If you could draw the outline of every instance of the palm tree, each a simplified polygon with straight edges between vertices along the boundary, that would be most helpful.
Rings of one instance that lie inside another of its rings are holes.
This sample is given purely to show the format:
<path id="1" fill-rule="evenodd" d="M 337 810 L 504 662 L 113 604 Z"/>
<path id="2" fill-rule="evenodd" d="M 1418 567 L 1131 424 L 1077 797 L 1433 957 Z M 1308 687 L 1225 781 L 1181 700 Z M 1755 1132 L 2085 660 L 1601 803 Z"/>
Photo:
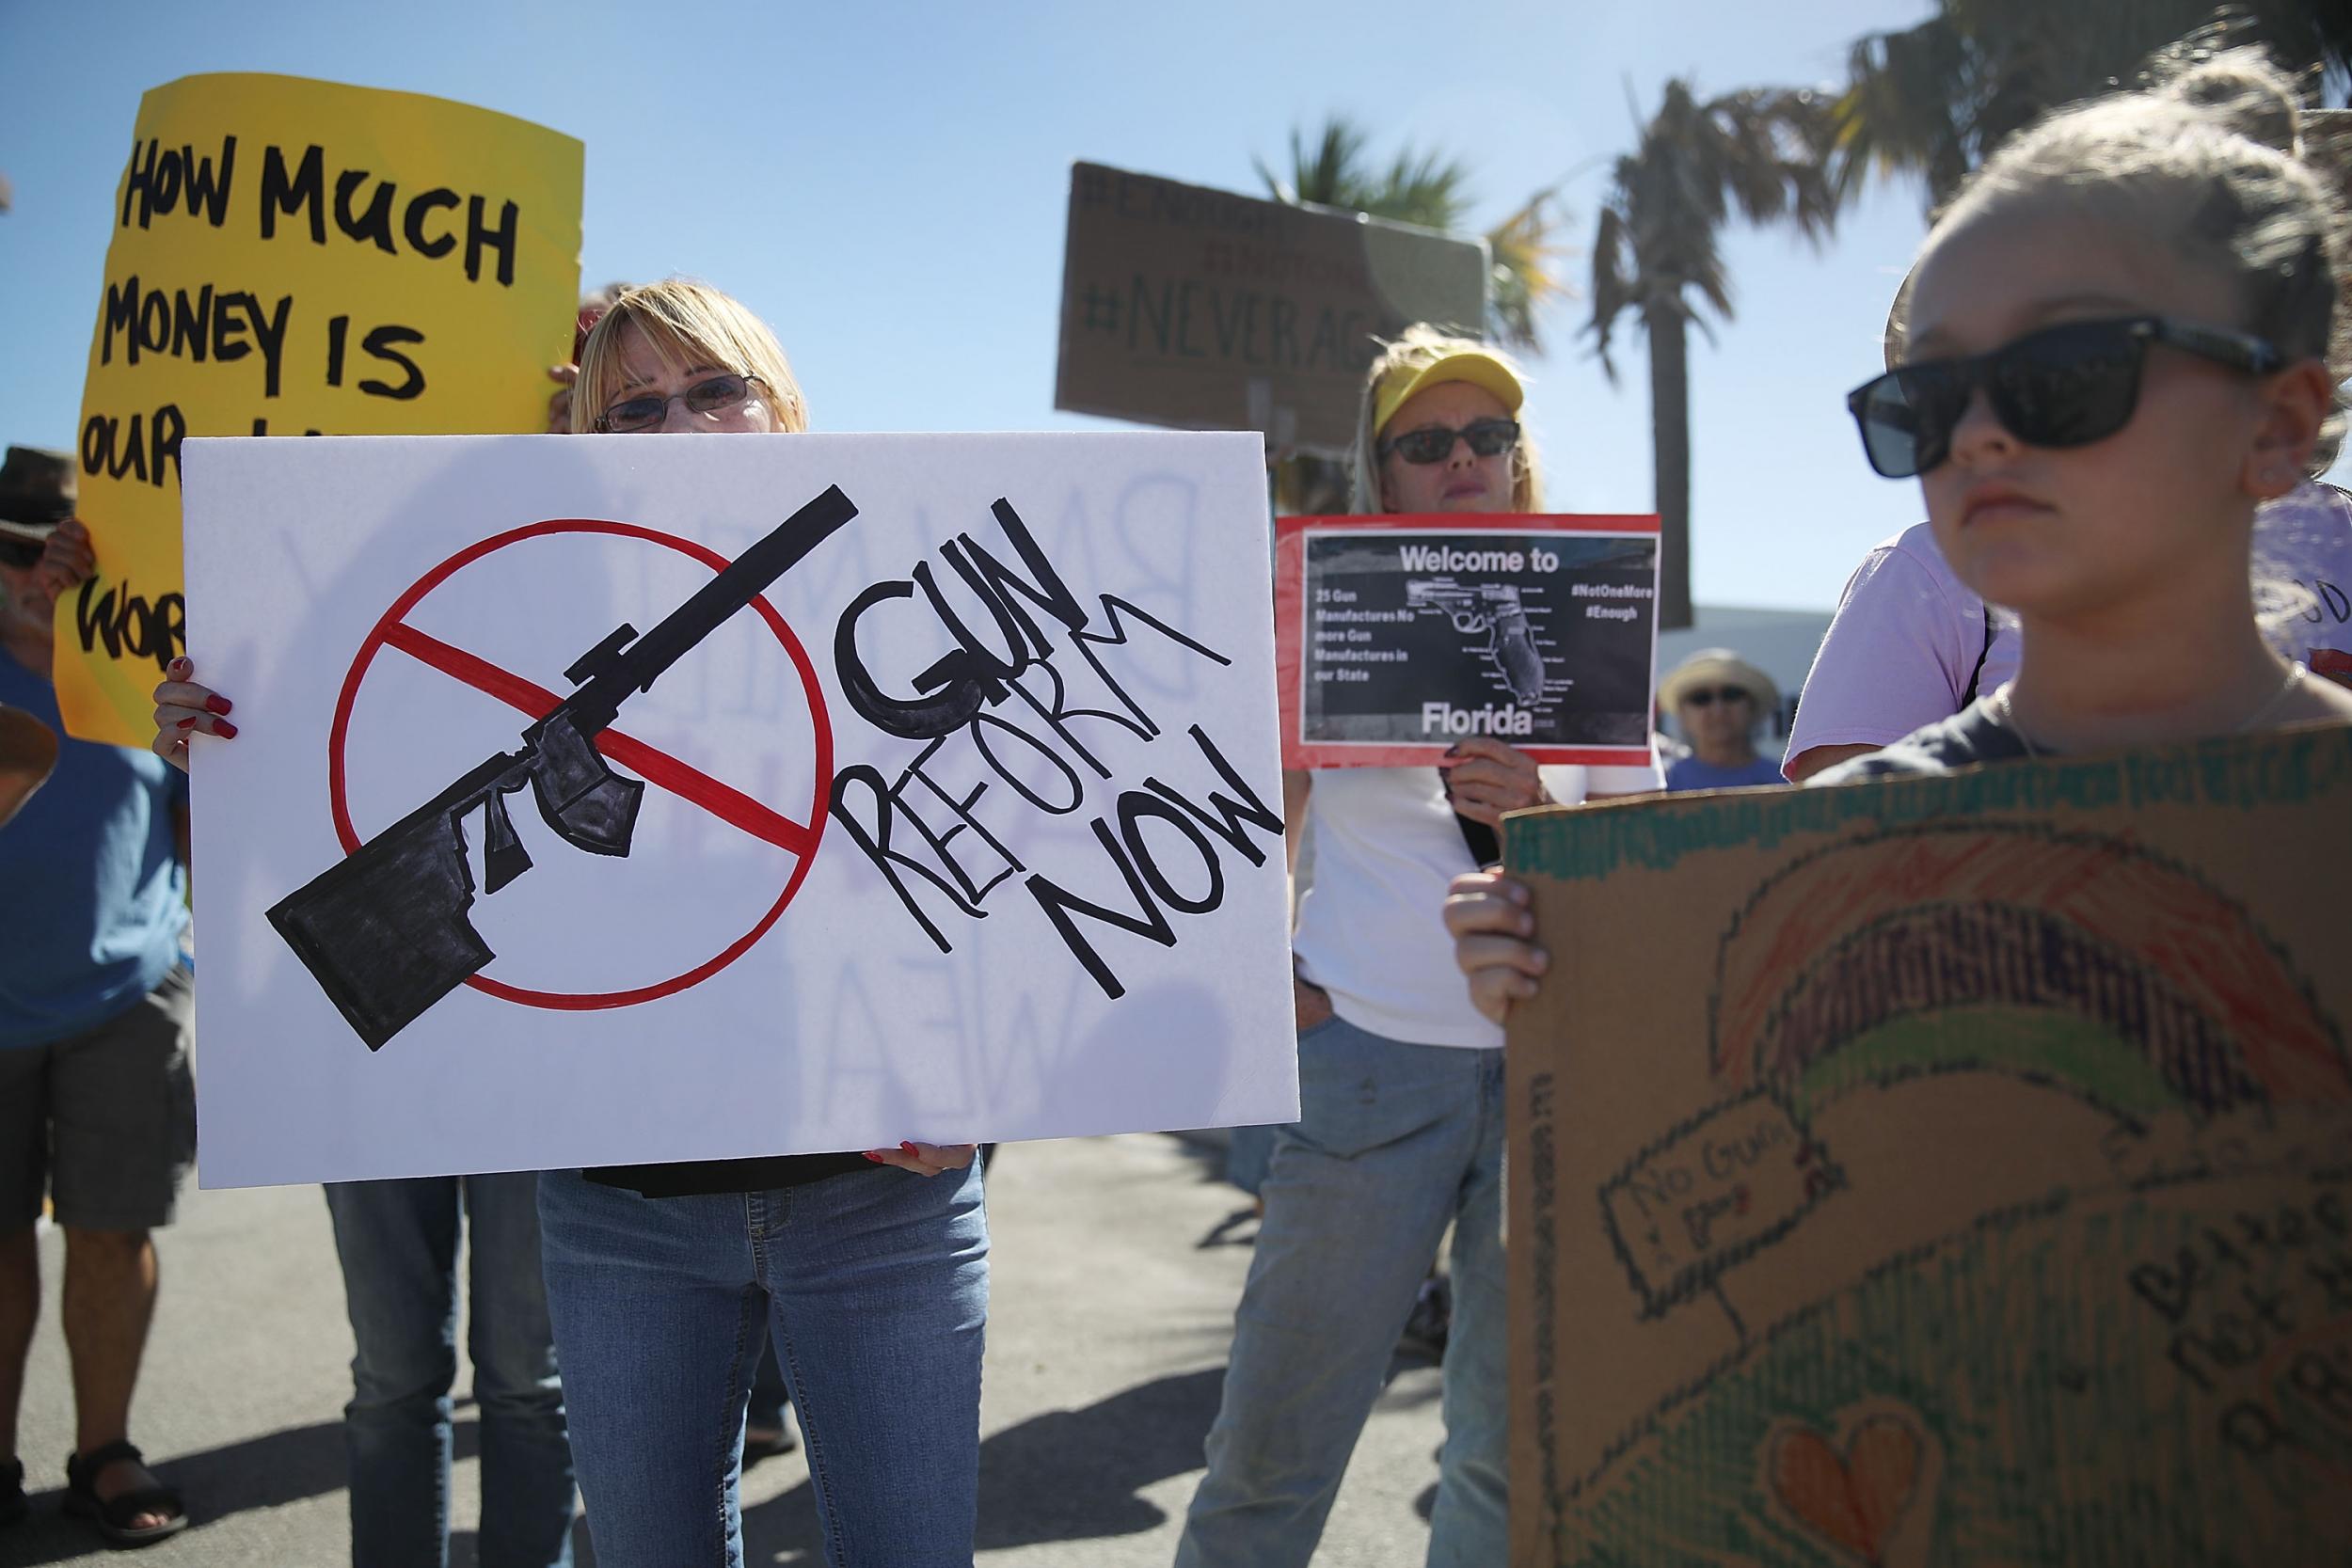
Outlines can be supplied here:
<path id="1" fill-rule="evenodd" d="M 1295 130 L 1291 133 L 1289 174 L 1279 174 L 1262 158 L 1252 160 L 1270 196 L 1288 205 L 1314 204 L 1448 231 L 1459 231 L 1471 205 L 1469 169 L 1460 160 L 1431 150 L 1401 147 L 1383 167 L 1368 157 L 1369 135 L 1346 116 L 1327 116 L 1311 143 Z M 1535 193 L 1486 232 L 1490 260 L 1486 334 L 1520 353 L 1542 354 L 1542 317 L 1547 306 L 1568 291 L 1555 268 L 1564 249 L 1555 241 L 1564 218 L 1552 187 Z M 1283 512 L 1343 513 L 1350 503 L 1347 467 L 1338 461 L 1301 454 L 1280 462 L 1274 476 L 1277 503 Z"/>
<path id="2" fill-rule="evenodd" d="M 1463 162 L 1432 150 L 1399 149 L 1384 167 L 1368 158 L 1368 135 L 1346 116 L 1328 116 L 1311 144 L 1295 129 L 1290 137 L 1290 170 L 1286 178 L 1260 159 L 1254 160 L 1260 177 L 1275 200 L 1293 205 L 1311 203 L 1448 231 L 1459 231 L 1472 204 L 1469 169 Z M 1563 251 L 1554 240 L 1563 220 L 1553 187 L 1539 191 L 1486 233 L 1491 256 L 1487 334 L 1502 344 L 1530 355 L 1543 352 L 1540 317 L 1545 305 L 1566 292 L 1554 268 Z"/>
<path id="3" fill-rule="evenodd" d="M 1746 89 L 1702 102 L 1686 79 L 1667 82 L 1657 114 L 1641 129 L 1638 150 L 1618 159 L 1593 241 L 1591 331 L 1605 372 L 1616 379 L 1610 345 L 1621 316 L 1631 315 L 1646 337 L 1650 370 L 1656 500 L 1662 527 L 1659 626 L 1675 630 L 1690 626 L 1690 464 L 1688 328 L 1694 324 L 1712 336 L 1701 306 L 1727 321 L 1733 318 L 1732 288 L 1717 241 L 1734 213 L 1754 223 L 1788 221 L 1816 244 L 1833 229 L 1839 196 L 1827 163 L 1832 135 L 1831 104 L 1819 94 L 1783 89 Z"/>
<path id="4" fill-rule="evenodd" d="M 2242 0 L 2217 9 L 2212 0 L 1941 0 L 1935 15 L 1908 29 L 1866 35 L 1851 46 L 1848 87 L 1835 107 L 1841 182 L 1851 183 L 1864 170 L 1920 175 L 1931 210 L 1944 202 L 2001 141 L 2057 106 L 2135 82 L 2152 57 L 2173 47 L 2187 52 L 2249 42 L 2264 44 L 2282 64 L 2321 67 L 2341 78 L 2352 53 L 2352 10 L 2338 0 Z"/>

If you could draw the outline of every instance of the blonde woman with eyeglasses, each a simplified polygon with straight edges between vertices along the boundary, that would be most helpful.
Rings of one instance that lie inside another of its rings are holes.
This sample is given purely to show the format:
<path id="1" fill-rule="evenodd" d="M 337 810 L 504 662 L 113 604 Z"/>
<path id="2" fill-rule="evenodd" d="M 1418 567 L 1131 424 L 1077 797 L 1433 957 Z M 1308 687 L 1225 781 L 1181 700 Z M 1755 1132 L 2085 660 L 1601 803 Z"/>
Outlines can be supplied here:
<path id="1" fill-rule="evenodd" d="M 882 1150 L 539 1174 L 536 1181 L 548 1312 L 562 1362 L 574 1459 L 601 1568 L 742 1562 L 739 1484 L 748 1391 L 771 1333 L 801 1421 L 829 1568 L 969 1568 L 976 1523 L 980 1371 L 987 1293 L 987 1234 L 974 1147 L 907 1144 Z M 765 435 L 805 430 L 806 404 L 773 333 L 740 303 L 701 283 L 675 280 L 624 290 L 586 336 L 569 406 L 574 432 Z M 158 752 L 183 768 L 193 735 L 230 736 L 227 701 L 196 683 L 184 659 L 157 692 Z"/>

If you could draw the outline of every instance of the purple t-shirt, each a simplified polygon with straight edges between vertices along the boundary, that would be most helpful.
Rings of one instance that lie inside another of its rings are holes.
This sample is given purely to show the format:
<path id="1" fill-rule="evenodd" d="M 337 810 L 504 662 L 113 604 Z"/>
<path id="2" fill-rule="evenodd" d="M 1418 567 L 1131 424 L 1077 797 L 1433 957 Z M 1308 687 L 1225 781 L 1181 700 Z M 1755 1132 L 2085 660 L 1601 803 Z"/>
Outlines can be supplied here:
<path id="1" fill-rule="evenodd" d="M 1924 521 L 1873 548 L 1851 577 L 1804 687 L 1785 755 L 1790 760 L 1814 748 L 1853 745 L 1883 747 L 1961 711 L 1973 695 L 1988 694 L 2016 673 L 2020 646 L 2015 619 L 1995 610 L 1988 621 L 1984 601 L 1956 578 Z M 2293 581 L 2303 600 L 2273 631 L 2273 642 L 2316 673 L 2352 681 L 2352 498 L 2333 486 L 2312 483 L 2257 511 L 2254 542 L 2257 581 Z"/>

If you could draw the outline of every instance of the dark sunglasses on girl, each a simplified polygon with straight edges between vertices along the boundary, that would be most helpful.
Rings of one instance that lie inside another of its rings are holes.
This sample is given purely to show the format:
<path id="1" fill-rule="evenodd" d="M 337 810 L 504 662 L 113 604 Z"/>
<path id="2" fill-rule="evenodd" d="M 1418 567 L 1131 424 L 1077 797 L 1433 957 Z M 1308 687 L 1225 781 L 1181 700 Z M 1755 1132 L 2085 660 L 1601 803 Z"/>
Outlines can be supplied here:
<path id="1" fill-rule="evenodd" d="M 1457 430 L 1444 427 L 1427 427 L 1390 437 L 1377 445 L 1377 455 L 1384 459 L 1393 451 L 1409 463 L 1422 466 L 1438 463 L 1449 457 L 1457 439 L 1468 442 L 1474 455 L 1489 458 L 1510 450 L 1518 438 L 1520 426 L 1512 420 L 1483 420 Z"/>
<path id="2" fill-rule="evenodd" d="M 1994 416 L 2012 436 L 2031 446 L 2066 449 L 2099 442 L 2122 430 L 2135 412 L 2144 362 L 2151 345 L 2162 344 L 2254 375 L 2270 374 L 2287 362 L 2279 349 L 2257 336 L 2153 315 L 2067 323 L 2029 333 L 1985 354 L 1903 365 L 1855 388 L 1847 398 L 1872 468 L 1888 479 L 1911 478 L 1933 470 L 1949 456 L 1952 436 L 1980 387 Z"/>
<path id="3" fill-rule="evenodd" d="M 1719 700 L 1727 705 L 1750 700 L 1751 694 L 1745 688 L 1735 687 L 1699 689 L 1689 691 L 1682 695 L 1677 705 L 1707 707 L 1713 705 Z"/>
<path id="4" fill-rule="evenodd" d="M 740 407 L 749 400 L 752 387 L 759 383 L 756 376 L 724 373 L 708 378 L 670 398 L 649 393 L 618 402 L 607 408 L 596 423 L 599 430 L 609 433 L 635 433 L 651 429 L 665 419 L 670 402 L 682 400 L 690 411 L 702 416 Z"/>

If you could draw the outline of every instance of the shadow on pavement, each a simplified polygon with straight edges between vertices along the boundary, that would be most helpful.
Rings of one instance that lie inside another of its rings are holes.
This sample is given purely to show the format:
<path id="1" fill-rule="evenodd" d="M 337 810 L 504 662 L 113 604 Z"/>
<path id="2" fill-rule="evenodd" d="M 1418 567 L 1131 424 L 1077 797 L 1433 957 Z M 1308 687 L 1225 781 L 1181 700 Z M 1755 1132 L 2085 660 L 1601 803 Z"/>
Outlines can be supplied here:
<path id="1" fill-rule="evenodd" d="M 240 1513 L 276 1508 L 347 1488 L 348 1477 L 342 1423 L 339 1420 L 286 1430 L 200 1452 L 157 1458 L 152 1465 L 161 1481 L 183 1491 L 192 1525 L 181 1539 L 199 1533 L 208 1525 Z M 87 1523 L 61 1515 L 62 1486 L 29 1494 L 32 1517 L 0 1536 L 0 1566 L 24 1568 L 111 1555 L 111 1549 Z M 479 1429 L 475 1420 L 458 1418 L 453 1431 L 454 1460 L 461 1462 L 479 1455 Z M 453 1550 L 452 1568 L 471 1560 Z M 29 1482 L 35 1466 L 27 1463 Z"/>
<path id="2" fill-rule="evenodd" d="M 1137 1495 L 1143 1488 L 1202 1466 L 1202 1443 L 1218 1408 L 1224 1368 L 1218 1367 L 1148 1382 L 1081 1410 L 1050 1412 L 996 1433 L 980 1445 L 978 1549 L 997 1549 L 1039 1543 L 1127 1535 L 1152 1529 L 1167 1521 L 1163 1510 Z M 747 1561 L 822 1560 L 813 1490 L 805 1483 L 747 1512 L 744 1522 Z"/>
<path id="3" fill-rule="evenodd" d="M 218 1519 L 249 1510 L 272 1508 L 344 1488 L 347 1478 L 342 1422 L 333 1421 L 282 1431 L 201 1452 L 155 1459 L 153 1466 L 160 1480 L 183 1492 L 195 1531 Z M 0 1560 L 26 1568 L 111 1553 L 87 1524 L 61 1516 L 62 1487 L 32 1495 L 33 1516 L 0 1544 Z"/>

